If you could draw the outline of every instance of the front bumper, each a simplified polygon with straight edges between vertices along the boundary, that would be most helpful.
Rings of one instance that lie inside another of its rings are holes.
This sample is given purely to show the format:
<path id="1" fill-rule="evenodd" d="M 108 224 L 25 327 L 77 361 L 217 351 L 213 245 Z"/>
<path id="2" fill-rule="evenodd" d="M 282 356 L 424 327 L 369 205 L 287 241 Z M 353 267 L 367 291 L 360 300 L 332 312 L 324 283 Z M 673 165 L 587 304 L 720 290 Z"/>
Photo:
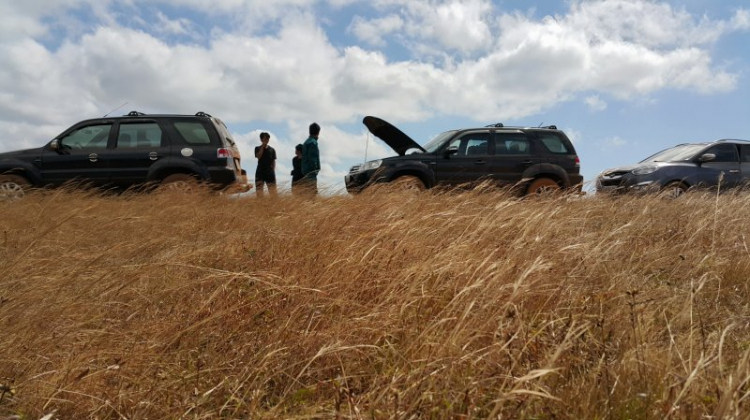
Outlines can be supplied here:
<path id="1" fill-rule="evenodd" d="M 345 177 L 345 185 L 348 193 L 356 193 L 360 192 L 369 185 L 377 180 L 376 173 L 382 172 L 378 169 L 374 169 L 363 171 L 358 171 L 353 169 Z"/>
<path id="2" fill-rule="evenodd" d="M 598 193 L 611 193 L 616 194 L 639 193 L 647 193 L 659 191 L 662 185 L 656 180 L 652 179 L 647 179 L 646 177 L 633 175 L 632 173 L 626 173 L 624 174 L 618 174 L 610 176 L 600 175 L 596 180 L 595 188 Z"/>

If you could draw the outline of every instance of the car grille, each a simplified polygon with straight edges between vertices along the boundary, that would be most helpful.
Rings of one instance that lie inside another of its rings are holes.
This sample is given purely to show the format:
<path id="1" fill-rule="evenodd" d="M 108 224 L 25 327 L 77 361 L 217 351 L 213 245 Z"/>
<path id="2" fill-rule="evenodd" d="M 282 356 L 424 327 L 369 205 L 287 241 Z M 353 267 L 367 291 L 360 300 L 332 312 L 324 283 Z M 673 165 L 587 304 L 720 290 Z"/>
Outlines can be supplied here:
<path id="1" fill-rule="evenodd" d="M 356 173 L 360 171 L 361 165 L 354 165 L 356 166 L 352 166 L 349 172 L 351 174 Z"/>
<path id="2" fill-rule="evenodd" d="M 612 171 L 608 172 L 602 173 L 598 180 L 599 184 L 603 187 L 619 186 L 623 176 L 630 171 Z"/>

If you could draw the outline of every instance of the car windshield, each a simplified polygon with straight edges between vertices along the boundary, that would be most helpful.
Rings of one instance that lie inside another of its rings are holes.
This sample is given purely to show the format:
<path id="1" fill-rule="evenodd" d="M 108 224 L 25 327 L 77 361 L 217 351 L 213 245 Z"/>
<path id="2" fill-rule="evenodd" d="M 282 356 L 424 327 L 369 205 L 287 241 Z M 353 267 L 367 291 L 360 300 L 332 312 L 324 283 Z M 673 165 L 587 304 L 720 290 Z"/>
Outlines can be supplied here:
<path id="1" fill-rule="evenodd" d="M 685 145 L 680 145 L 657 153 L 641 161 L 640 163 L 653 162 L 672 162 L 683 161 L 691 159 L 700 151 L 707 146 L 704 144 L 689 144 Z"/>
<path id="2" fill-rule="evenodd" d="M 456 130 L 447 131 L 440 134 L 435 137 L 423 146 L 427 153 L 435 153 L 443 144 L 448 138 L 455 134 Z"/>

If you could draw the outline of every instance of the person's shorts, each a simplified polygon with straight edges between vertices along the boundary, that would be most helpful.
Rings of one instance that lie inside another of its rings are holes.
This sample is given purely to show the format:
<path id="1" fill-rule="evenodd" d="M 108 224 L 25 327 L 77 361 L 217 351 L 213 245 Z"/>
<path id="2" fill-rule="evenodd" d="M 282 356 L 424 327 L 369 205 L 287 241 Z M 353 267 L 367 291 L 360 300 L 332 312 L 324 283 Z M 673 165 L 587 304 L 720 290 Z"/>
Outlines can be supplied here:
<path id="1" fill-rule="evenodd" d="M 255 181 L 256 183 L 263 182 L 270 184 L 274 184 L 276 183 L 276 179 L 275 175 L 265 174 L 258 174 L 256 173 L 255 177 Z"/>

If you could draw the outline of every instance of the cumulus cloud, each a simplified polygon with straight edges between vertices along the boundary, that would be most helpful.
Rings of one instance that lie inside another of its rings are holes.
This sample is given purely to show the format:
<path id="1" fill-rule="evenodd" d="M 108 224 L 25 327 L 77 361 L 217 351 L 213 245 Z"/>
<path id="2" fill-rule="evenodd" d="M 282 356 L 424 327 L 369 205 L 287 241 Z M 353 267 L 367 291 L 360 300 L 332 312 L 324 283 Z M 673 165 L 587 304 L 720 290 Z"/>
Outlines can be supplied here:
<path id="1" fill-rule="evenodd" d="M 376 19 L 366 19 L 356 15 L 348 29 L 351 32 L 360 40 L 376 46 L 385 46 L 384 36 L 400 31 L 404 26 L 404 21 L 399 15 L 390 15 L 385 17 Z"/>
<path id="2" fill-rule="evenodd" d="M 607 108 L 608 104 L 597 95 L 588 96 L 584 101 L 589 108 L 593 111 L 603 111 Z"/>

